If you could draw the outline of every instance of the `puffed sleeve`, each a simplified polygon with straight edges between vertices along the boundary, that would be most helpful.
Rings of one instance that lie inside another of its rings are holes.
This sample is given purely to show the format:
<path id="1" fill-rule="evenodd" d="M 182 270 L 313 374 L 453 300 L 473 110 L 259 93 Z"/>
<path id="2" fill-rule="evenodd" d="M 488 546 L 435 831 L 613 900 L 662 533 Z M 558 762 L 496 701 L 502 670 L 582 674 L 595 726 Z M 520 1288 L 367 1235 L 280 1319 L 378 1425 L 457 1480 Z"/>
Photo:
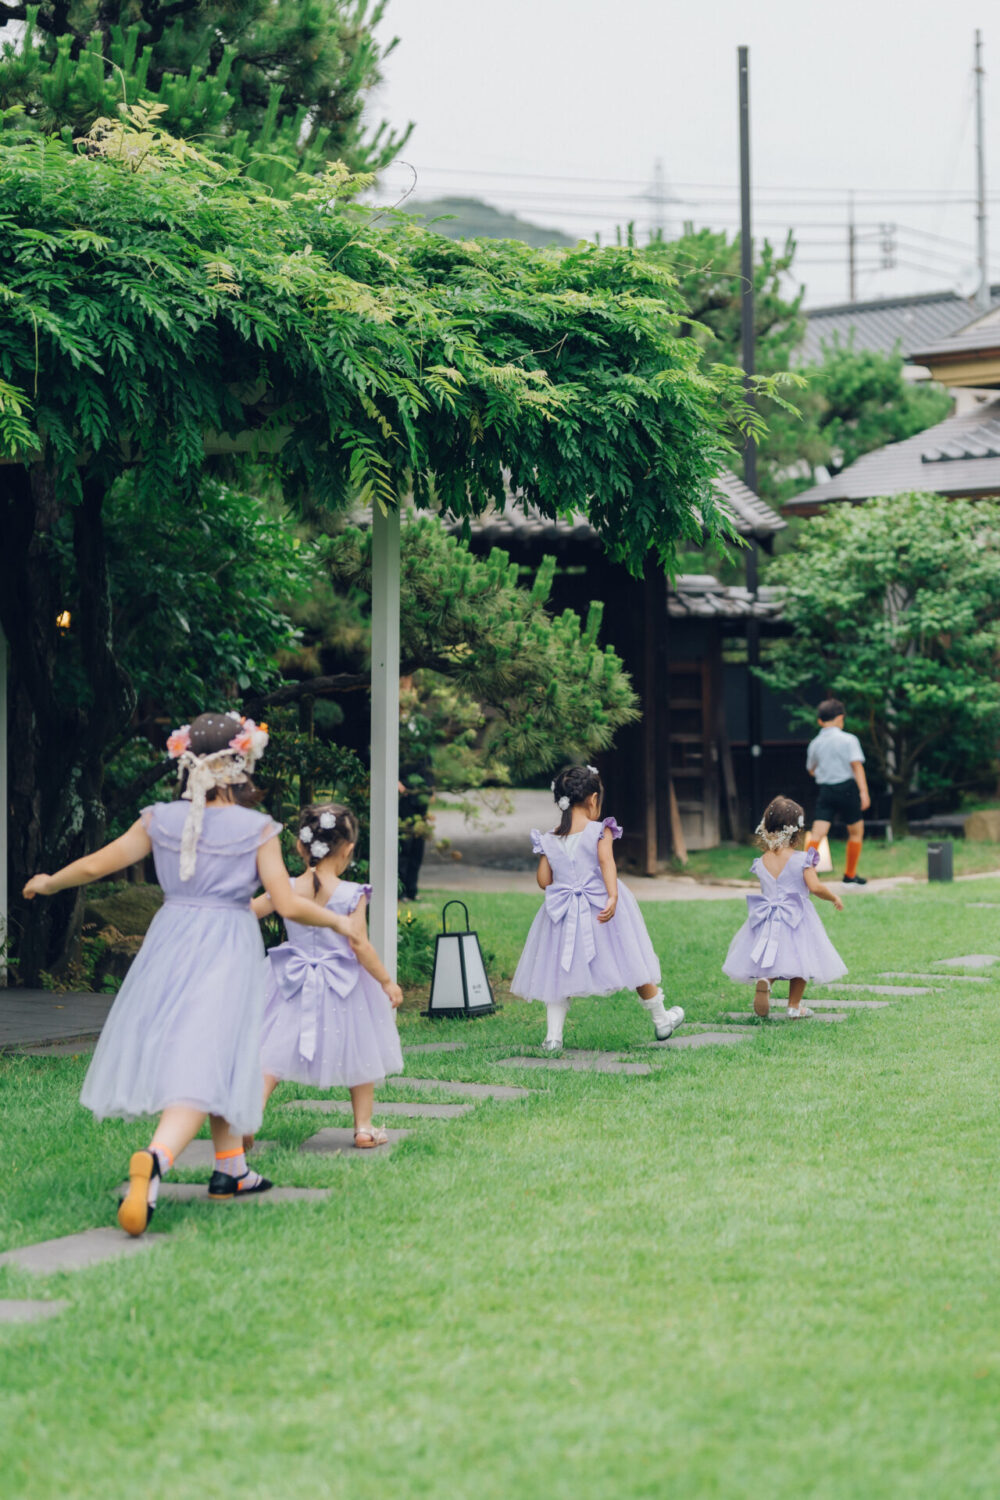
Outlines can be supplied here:
<path id="1" fill-rule="evenodd" d="M 613 841 L 621 838 L 623 834 L 623 830 L 614 817 L 608 817 L 603 820 L 602 829 L 610 829 Z"/>
<path id="2" fill-rule="evenodd" d="M 805 851 L 804 856 L 804 868 L 815 868 L 818 866 L 820 857 L 818 848 L 813 847 Z"/>
<path id="3" fill-rule="evenodd" d="M 351 914 L 356 909 L 362 898 L 370 902 L 373 888 L 370 884 L 358 885 L 353 902 L 350 908 Z"/>
<path id="4" fill-rule="evenodd" d="M 543 836 L 542 832 L 536 828 L 532 828 L 530 832 L 532 843 L 532 852 L 539 855 L 545 852 L 541 841 Z"/>
<path id="5" fill-rule="evenodd" d="M 272 838 L 280 835 L 283 830 L 283 825 L 269 817 L 265 817 L 258 836 L 258 847 L 262 846 Z"/>

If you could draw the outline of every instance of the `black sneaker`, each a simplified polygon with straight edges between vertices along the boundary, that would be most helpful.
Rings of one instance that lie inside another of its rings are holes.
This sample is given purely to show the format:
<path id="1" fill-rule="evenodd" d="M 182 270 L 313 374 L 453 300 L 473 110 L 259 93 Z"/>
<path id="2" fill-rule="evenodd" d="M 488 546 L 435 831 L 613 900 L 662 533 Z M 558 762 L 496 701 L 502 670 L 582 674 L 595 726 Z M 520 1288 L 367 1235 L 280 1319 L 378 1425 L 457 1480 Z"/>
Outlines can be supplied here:
<path id="1" fill-rule="evenodd" d="M 851 876 L 845 875 L 842 878 L 842 883 L 863 886 L 868 883 L 866 878 L 858 875 Z"/>
<path id="2" fill-rule="evenodd" d="M 273 1188 L 273 1182 L 263 1177 L 253 1186 L 241 1189 L 238 1184 L 250 1174 L 249 1170 L 237 1178 L 228 1173 L 213 1171 L 208 1187 L 208 1197 L 215 1199 L 238 1199 L 265 1192 Z"/>

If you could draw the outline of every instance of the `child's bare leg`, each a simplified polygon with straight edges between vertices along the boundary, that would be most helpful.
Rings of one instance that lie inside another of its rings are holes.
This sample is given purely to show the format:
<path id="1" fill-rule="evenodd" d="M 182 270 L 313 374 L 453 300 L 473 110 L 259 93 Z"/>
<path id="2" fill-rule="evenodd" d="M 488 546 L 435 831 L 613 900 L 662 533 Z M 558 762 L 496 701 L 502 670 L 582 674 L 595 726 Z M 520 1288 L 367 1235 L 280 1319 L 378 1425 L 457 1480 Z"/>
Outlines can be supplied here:
<path id="1" fill-rule="evenodd" d="M 637 987 L 637 994 L 641 1000 L 651 1000 L 659 993 L 660 987 L 652 983 L 648 983 Z"/>
<path id="2" fill-rule="evenodd" d="M 263 1077 L 263 1088 L 262 1109 L 266 1107 L 267 1103 L 279 1080 L 275 1076 L 265 1073 Z M 253 1133 L 243 1135 L 242 1142 L 244 1152 L 250 1151 L 253 1147 L 255 1140 Z"/>
<path id="3" fill-rule="evenodd" d="M 209 1115 L 209 1121 L 215 1156 L 214 1170 L 209 1186 L 209 1196 L 227 1198 L 252 1189 L 258 1191 L 263 1183 L 265 1188 L 271 1185 L 262 1176 L 247 1167 L 243 1136 L 235 1133 L 227 1120 L 217 1115 Z"/>
<path id="4" fill-rule="evenodd" d="M 790 1010 L 799 1008 L 802 1004 L 807 981 L 803 978 L 796 978 L 789 981 L 789 993 L 788 1006 Z"/>
<path id="5" fill-rule="evenodd" d="M 121 1227 L 134 1237 L 142 1234 L 147 1227 L 157 1200 L 160 1176 L 172 1166 L 176 1158 L 196 1135 L 205 1118 L 205 1112 L 189 1106 L 177 1105 L 167 1107 L 161 1115 L 149 1148 L 134 1152 L 130 1160 L 128 1190 L 119 1207 L 118 1220 Z"/>
<path id="6" fill-rule="evenodd" d="M 350 1094 L 354 1119 L 355 1132 L 362 1131 L 369 1132 L 371 1127 L 374 1099 L 374 1083 L 366 1083 L 350 1088 Z"/>

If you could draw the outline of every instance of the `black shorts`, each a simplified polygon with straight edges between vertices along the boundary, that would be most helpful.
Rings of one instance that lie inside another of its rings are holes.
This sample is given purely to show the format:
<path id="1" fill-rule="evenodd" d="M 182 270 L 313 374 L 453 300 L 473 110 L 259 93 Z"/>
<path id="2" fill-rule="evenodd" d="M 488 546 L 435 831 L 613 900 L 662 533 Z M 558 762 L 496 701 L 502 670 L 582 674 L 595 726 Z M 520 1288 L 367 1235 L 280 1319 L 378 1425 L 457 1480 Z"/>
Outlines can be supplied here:
<path id="1" fill-rule="evenodd" d="M 814 813 L 814 821 L 822 821 L 830 823 L 841 822 L 850 825 L 862 820 L 861 795 L 856 781 L 852 778 L 839 783 L 819 785 L 816 805 Z"/>

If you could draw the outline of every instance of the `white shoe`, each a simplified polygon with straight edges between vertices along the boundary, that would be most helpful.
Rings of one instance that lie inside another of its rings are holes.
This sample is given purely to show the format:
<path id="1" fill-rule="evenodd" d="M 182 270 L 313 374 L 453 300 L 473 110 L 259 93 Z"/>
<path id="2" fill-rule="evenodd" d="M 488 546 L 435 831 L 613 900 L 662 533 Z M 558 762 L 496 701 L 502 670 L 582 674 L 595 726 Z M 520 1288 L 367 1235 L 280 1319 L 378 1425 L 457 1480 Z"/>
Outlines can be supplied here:
<path id="1" fill-rule="evenodd" d="M 560 1040 L 555 1040 L 547 1038 L 542 1042 L 542 1051 L 548 1053 L 556 1053 L 563 1051 L 564 1043 Z"/>
<path id="2" fill-rule="evenodd" d="M 810 1007 L 803 1005 L 794 1008 L 790 1007 L 787 1012 L 788 1018 L 794 1020 L 809 1018 L 814 1015 L 814 1011 Z"/>
<path id="3" fill-rule="evenodd" d="M 658 1041 L 666 1041 L 683 1022 L 685 1018 L 685 1011 L 679 1006 L 675 1006 L 666 1011 L 663 1020 L 654 1024 L 655 1034 Z"/>

